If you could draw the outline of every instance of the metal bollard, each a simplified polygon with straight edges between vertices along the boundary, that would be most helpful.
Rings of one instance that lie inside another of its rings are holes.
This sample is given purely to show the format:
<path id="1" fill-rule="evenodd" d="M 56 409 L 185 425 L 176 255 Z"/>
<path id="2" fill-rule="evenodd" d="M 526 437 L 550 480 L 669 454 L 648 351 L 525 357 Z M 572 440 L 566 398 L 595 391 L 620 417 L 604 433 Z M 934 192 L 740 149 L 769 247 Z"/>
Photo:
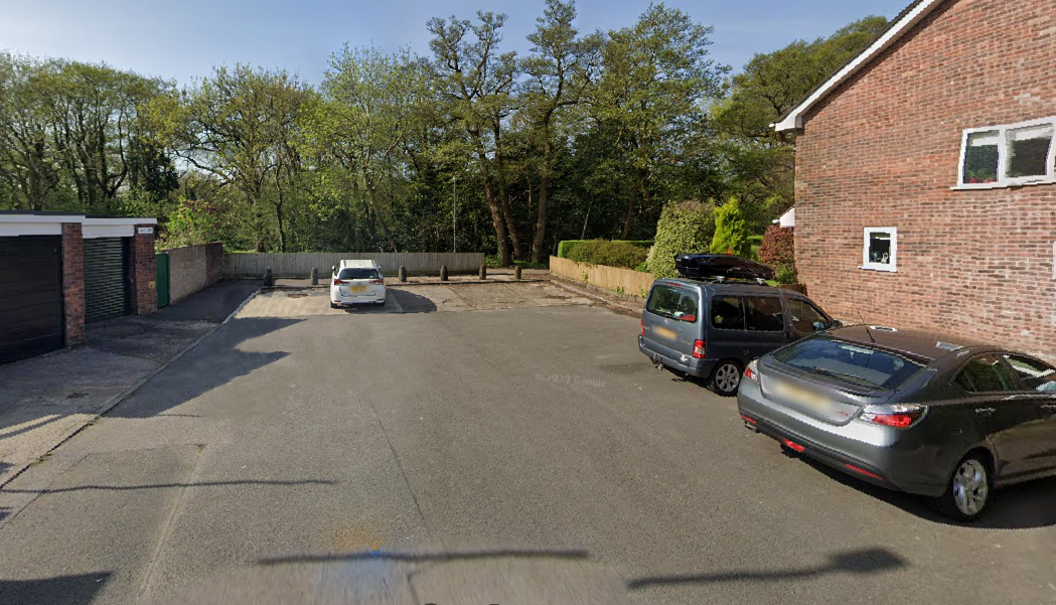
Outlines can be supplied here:
<path id="1" fill-rule="evenodd" d="M 448 270 L 446 266 L 447 265 L 442 265 L 440 272 L 440 281 L 444 281 L 444 282 L 448 281 Z"/>
<path id="2" fill-rule="evenodd" d="M 398 278 L 400 282 L 407 282 L 407 274 L 405 266 L 400 266 L 398 272 Z"/>
<path id="3" fill-rule="evenodd" d="M 271 268 L 266 268 L 264 274 L 264 286 L 268 287 L 272 287 L 275 283 L 273 275 Z"/>
<path id="4" fill-rule="evenodd" d="M 522 278 L 522 269 L 519 265 L 515 267 L 514 272 L 514 279 L 517 280 L 521 280 Z"/>
<path id="5" fill-rule="evenodd" d="M 317 268 L 313 267 L 311 270 L 311 285 L 317 286 L 319 281 L 319 273 Z"/>
<path id="6" fill-rule="evenodd" d="M 479 268 L 479 279 L 482 280 L 486 280 L 487 276 L 487 269 L 486 265 L 482 264 Z"/>

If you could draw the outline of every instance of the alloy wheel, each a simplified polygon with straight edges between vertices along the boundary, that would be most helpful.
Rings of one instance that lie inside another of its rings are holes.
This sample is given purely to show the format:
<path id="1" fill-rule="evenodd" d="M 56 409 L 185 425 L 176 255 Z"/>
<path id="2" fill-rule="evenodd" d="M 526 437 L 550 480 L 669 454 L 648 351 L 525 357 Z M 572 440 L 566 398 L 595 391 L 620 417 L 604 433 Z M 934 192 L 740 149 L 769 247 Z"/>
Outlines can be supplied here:
<path id="1" fill-rule="evenodd" d="M 951 489 L 955 505 L 962 514 L 968 517 L 973 517 L 979 514 L 986 505 L 989 493 L 989 484 L 985 466 L 977 460 L 970 458 L 963 461 L 953 476 Z"/>
<path id="2" fill-rule="evenodd" d="M 724 394 L 732 394 L 738 387 L 741 375 L 739 366 L 732 362 L 725 362 L 715 370 L 714 383 L 718 390 Z"/>

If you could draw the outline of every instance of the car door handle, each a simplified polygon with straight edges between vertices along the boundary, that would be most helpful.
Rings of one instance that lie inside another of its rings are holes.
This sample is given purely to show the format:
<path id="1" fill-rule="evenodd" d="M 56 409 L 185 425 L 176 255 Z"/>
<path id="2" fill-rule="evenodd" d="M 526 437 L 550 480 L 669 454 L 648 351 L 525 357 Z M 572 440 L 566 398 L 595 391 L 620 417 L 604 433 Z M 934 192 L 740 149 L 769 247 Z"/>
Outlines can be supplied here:
<path id="1" fill-rule="evenodd" d="M 997 410 L 993 408 L 983 407 L 979 407 L 981 408 L 976 408 L 975 413 L 987 415 L 994 413 Z"/>

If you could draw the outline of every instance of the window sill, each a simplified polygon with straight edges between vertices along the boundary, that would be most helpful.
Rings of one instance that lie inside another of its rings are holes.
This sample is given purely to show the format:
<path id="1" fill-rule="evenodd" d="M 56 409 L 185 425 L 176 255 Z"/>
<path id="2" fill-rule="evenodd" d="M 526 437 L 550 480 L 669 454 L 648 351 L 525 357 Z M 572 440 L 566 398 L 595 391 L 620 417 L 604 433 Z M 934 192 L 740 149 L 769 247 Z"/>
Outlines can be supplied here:
<path id="1" fill-rule="evenodd" d="M 1039 180 L 988 183 L 970 184 L 963 184 L 951 187 L 952 191 L 984 190 L 1014 188 L 1037 185 L 1056 184 L 1056 179 L 1051 179 L 1048 178 Z"/>
<path id="2" fill-rule="evenodd" d="M 897 273 L 897 268 L 886 268 L 867 266 L 859 266 L 858 269 L 860 270 L 877 272 L 882 273 Z"/>

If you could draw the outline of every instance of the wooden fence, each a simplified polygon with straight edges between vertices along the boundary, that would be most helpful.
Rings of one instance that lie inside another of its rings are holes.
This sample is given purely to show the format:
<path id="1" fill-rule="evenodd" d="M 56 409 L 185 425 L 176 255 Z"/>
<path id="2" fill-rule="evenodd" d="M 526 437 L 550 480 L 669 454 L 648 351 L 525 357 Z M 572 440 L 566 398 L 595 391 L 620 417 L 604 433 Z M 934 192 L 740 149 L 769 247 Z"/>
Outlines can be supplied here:
<path id="1" fill-rule="evenodd" d="M 260 277 L 269 267 L 276 278 L 309 278 L 312 268 L 317 268 L 321 276 L 328 276 L 332 267 L 342 260 L 367 259 L 375 260 L 381 267 L 385 275 L 395 276 L 402 265 L 409 275 L 438 274 L 442 265 L 446 265 L 450 273 L 475 272 L 484 261 L 484 253 L 235 253 L 225 255 L 223 259 L 223 274 L 225 278 Z"/>
<path id="2" fill-rule="evenodd" d="M 550 256 L 550 273 L 559 277 L 588 284 L 611 291 L 645 298 L 655 278 L 651 273 L 640 272 L 632 270 L 613 267 L 578 263 L 567 259 Z"/>

